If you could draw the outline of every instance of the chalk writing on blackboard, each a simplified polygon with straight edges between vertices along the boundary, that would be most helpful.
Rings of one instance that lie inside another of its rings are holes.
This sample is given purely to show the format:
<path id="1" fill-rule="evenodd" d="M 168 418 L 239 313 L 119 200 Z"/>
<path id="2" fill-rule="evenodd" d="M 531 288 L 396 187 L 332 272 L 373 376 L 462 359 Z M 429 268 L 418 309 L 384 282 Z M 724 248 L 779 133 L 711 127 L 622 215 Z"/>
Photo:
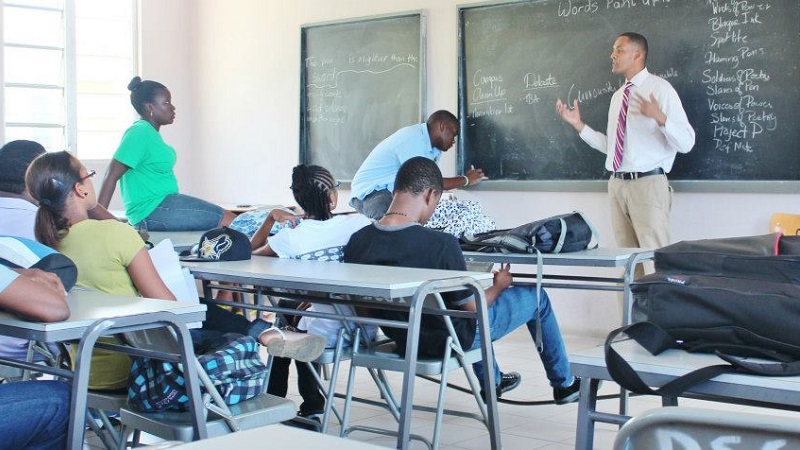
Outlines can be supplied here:
<path id="1" fill-rule="evenodd" d="M 412 75 L 418 73 L 419 67 L 419 56 L 412 54 L 399 55 L 392 53 L 373 53 L 368 55 L 360 54 L 349 54 L 344 61 L 335 61 L 330 58 L 306 58 L 305 66 L 310 76 L 306 89 L 307 100 L 307 122 L 326 122 L 337 124 L 346 122 L 350 118 L 349 104 L 343 96 L 344 89 L 353 89 L 352 85 L 358 85 L 363 77 L 377 77 L 389 75 L 393 72 L 405 70 L 410 71 Z M 387 76 L 386 81 L 391 79 Z"/>
<path id="2" fill-rule="evenodd" d="M 555 99 L 579 102 L 584 123 L 605 132 L 610 97 L 625 81 L 610 72 L 609 46 L 621 32 L 639 31 L 651 41 L 647 69 L 671 82 L 678 93 L 697 135 L 695 148 L 688 154 L 678 156 L 670 178 L 681 180 L 800 180 L 800 128 L 790 123 L 800 99 L 800 3 L 788 0 L 704 0 L 556 0 L 460 7 L 460 113 L 464 121 L 460 142 L 461 165 L 482 167 L 491 180 L 600 180 L 608 177 L 602 166 L 605 156 L 584 144 L 572 129 L 554 114 Z"/>
<path id="3" fill-rule="evenodd" d="M 420 122 L 423 116 L 425 59 L 423 40 L 424 20 L 421 11 L 403 14 L 356 19 L 340 22 L 304 26 L 301 31 L 300 157 L 301 162 L 325 166 L 340 180 L 350 180 L 367 155 L 377 143 L 401 127 Z"/>

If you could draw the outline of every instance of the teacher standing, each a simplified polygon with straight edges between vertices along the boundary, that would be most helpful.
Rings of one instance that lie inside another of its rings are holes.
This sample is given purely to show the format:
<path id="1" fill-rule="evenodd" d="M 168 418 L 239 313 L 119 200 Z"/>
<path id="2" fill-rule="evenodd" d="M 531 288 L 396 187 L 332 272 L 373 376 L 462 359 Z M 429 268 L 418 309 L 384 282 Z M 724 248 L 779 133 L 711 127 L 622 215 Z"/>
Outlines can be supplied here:
<path id="1" fill-rule="evenodd" d="M 667 80 L 647 72 L 646 63 L 648 47 L 646 38 L 639 33 L 627 32 L 620 35 L 613 44 L 611 55 L 612 73 L 624 75 L 626 83 L 613 94 L 610 104 L 606 134 L 594 130 L 582 122 L 577 100 L 569 107 L 559 99 L 556 104 L 558 114 L 579 132 L 581 139 L 594 148 L 607 154 L 605 168 L 612 172 L 608 185 L 612 223 L 617 245 L 623 247 L 659 248 L 669 244 L 669 221 L 672 199 L 672 192 L 666 175 L 671 169 L 677 153 L 688 153 L 695 144 L 695 132 L 689 123 L 678 94 Z"/>
<path id="2" fill-rule="evenodd" d="M 160 134 L 160 127 L 174 123 L 176 107 L 172 104 L 170 91 L 160 83 L 135 76 L 128 85 L 131 103 L 140 117 L 123 135 L 121 142 L 110 163 L 98 197 L 98 203 L 107 208 L 119 180 L 121 194 L 129 222 L 135 226 L 150 231 L 185 231 L 206 230 L 229 224 L 235 217 L 233 213 L 207 201 L 180 193 L 173 169 L 176 161 L 176 153 L 172 146 L 165 143 Z"/>

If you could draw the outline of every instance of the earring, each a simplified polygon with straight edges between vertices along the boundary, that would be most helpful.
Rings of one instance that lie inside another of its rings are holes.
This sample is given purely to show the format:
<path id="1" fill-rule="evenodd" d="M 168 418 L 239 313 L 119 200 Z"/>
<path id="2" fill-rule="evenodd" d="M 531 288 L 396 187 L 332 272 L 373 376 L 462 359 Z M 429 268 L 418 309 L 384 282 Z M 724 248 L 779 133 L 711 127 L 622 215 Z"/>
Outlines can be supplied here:
<path id="1" fill-rule="evenodd" d="M 153 118 L 153 112 L 151 109 L 150 114 L 150 118 Z"/>

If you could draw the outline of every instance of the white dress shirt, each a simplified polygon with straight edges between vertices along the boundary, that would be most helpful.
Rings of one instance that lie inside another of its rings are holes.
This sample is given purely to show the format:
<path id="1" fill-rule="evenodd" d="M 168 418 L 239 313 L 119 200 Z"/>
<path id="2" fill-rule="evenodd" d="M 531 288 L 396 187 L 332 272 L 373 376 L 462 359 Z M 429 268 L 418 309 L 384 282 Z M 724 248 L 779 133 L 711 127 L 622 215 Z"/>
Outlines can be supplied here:
<path id="1" fill-rule="evenodd" d="M 646 172 L 660 167 L 666 172 L 670 171 L 677 153 L 688 153 L 695 144 L 695 133 L 687 118 L 678 94 L 670 84 L 662 78 L 652 74 L 645 68 L 632 78 L 631 98 L 638 94 L 648 100 L 653 94 L 667 118 L 664 126 L 659 126 L 655 120 L 639 113 L 633 106 L 633 99 L 627 117 L 627 129 L 624 144 L 623 158 L 618 172 Z M 612 172 L 615 144 L 615 139 L 619 112 L 621 108 L 624 85 L 613 94 L 610 104 L 606 134 L 594 130 L 586 124 L 579 136 L 590 146 L 606 154 L 605 168 Z"/>

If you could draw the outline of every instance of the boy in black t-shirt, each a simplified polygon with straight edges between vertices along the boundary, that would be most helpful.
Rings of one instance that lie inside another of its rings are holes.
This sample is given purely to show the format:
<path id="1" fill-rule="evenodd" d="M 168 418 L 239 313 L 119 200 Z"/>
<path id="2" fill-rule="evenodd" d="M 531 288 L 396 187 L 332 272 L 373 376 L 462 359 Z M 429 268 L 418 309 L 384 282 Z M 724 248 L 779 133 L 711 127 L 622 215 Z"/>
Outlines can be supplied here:
<path id="1" fill-rule="evenodd" d="M 344 262 L 437 269 L 466 270 L 464 258 L 457 241 L 453 236 L 423 227 L 434 211 L 443 191 L 442 175 L 436 163 L 425 158 L 417 157 L 404 162 L 397 175 L 392 203 L 387 212 L 380 220 L 356 232 L 351 238 L 344 252 Z M 540 315 L 543 350 L 539 353 L 558 404 L 570 403 L 578 399 L 580 380 L 572 376 L 562 337 L 548 298 L 544 290 L 537 306 L 536 288 L 522 287 L 511 287 L 512 279 L 509 265 L 495 272 L 493 285 L 485 290 L 492 341 L 501 338 L 523 324 L 527 325 L 532 337 L 536 336 L 536 318 Z M 420 356 L 442 356 L 448 334 L 442 318 L 424 314 L 420 335 Z M 474 319 L 451 318 L 461 344 L 465 349 L 478 348 L 480 344 Z M 475 311 L 474 299 L 465 291 L 444 295 L 447 308 Z M 497 365 L 493 362 L 498 395 L 519 385 L 519 374 L 501 374 Z M 406 329 L 383 327 L 384 333 L 396 341 L 402 352 L 406 337 Z M 384 318 L 407 320 L 408 313 L 384 310 L 376 314 Z M 483 364 L 477 363 L 472 366 L 481 382 Z"/>

